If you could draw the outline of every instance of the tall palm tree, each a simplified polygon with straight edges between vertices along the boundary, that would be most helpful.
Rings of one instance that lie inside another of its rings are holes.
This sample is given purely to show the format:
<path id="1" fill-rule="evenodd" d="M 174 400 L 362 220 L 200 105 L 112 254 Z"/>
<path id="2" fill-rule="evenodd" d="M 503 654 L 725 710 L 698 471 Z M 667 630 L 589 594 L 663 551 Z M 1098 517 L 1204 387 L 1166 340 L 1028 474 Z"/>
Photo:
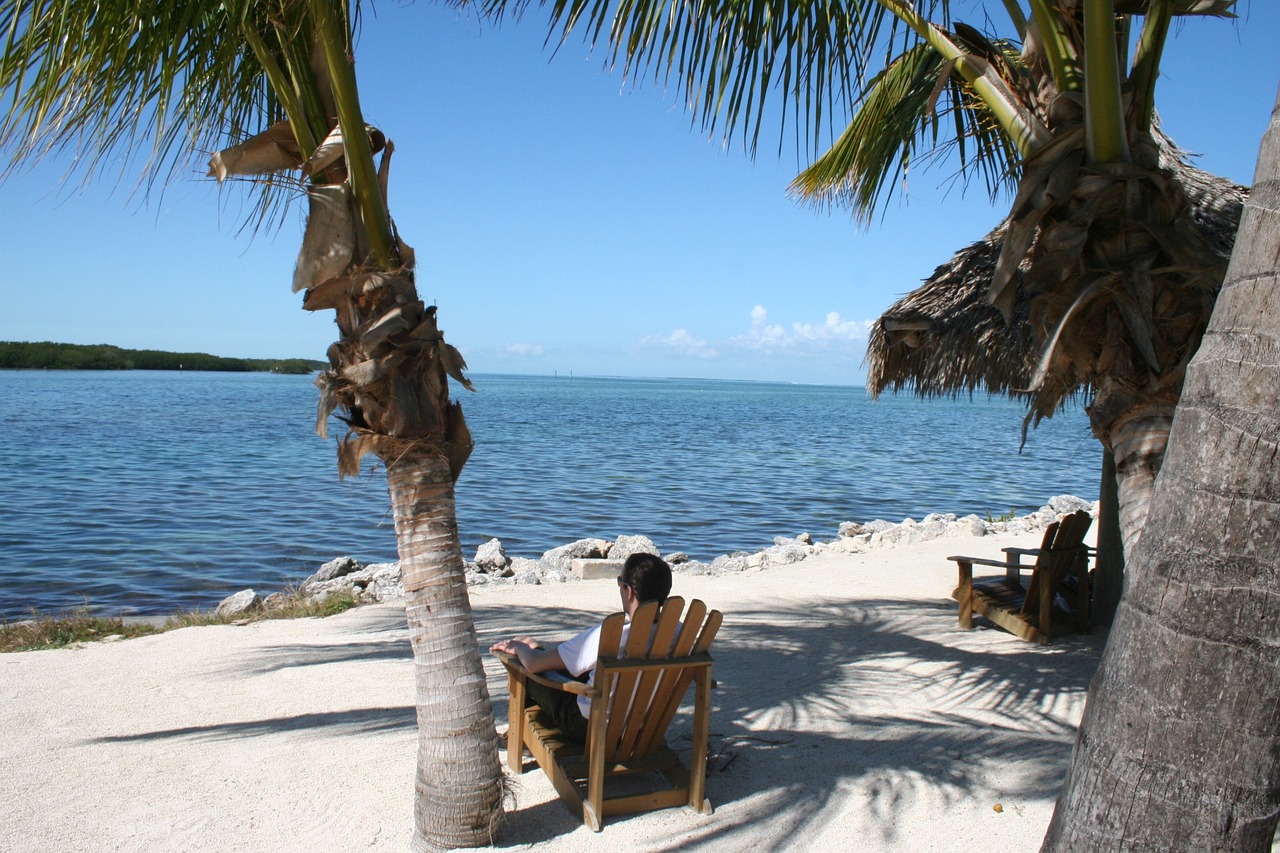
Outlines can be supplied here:
<path id="1" fill-rule="evenodd" d="M 413 848 L 421 850 L 490 844 L 503 814 L 496 732 L 467 596 L 452 487 L 472 447 L 460 407 L 449 400 L 449 375 L 468 387 L 462 359 L 443 339 L 434 316 L 415 291 L 413 251 L 397 236 L 386 201 L 392 145 L 362 117 L 352 58 L 356 3 L 328 0 L 2 0 L 0 24 L 7 38 L 0 66 L 0 84 L 8 101 L 0 131 L 10 170 L 67 147 L 91 177 L 114 156 L 148 144 L 145 169 L 151 180 L 173 180 L 198 152 L 215 150 L 230 137 L 245 140 L 214 155 L 210 172 L 219 178 L 253 175 L 259 221 L 280 221 L 287 193 L 306 196 L 309 214 L 293 283 L 308 310 L 335 309 L 340 338 L 329 350 L 330 369 L 320 374 L 319 432 L 336 409 L 348 428 L 339 446 L 339 473 L 358 473 L 362 455 L 374 452 L 386 467 L 407 599 L 406 612 L 415 661 L 419 739 Z"/>
<path id="2" fill-rule="evenodd" d="M 739 132 L 754 151 L 762 127 L 777 116 L 765 106 L 779 89 L 783 120 L 791 113 L 799 145 L 824 152 L 796 179 L 792 189 L 801 197 L 845 204 L 869 219 L 909 168 L 939 158 L 959 165 L 961 178 L 983 179 L 993 194 L 1006 187 L 1015 191 L 988 299 L 1007 316 L 1021 291 L 1031 302 L 1031 319 L 1044 351 L 1030 388 L 1033 419 L 1051 416 L 1073 395 L 1086 391 L 1092 430 L 1115 458 L 1126 552 L 1139 538 L 1187 363 L 1199 342 L 1227 261 L 1188 210 L 1187 164 L 1157 126 L 1153 94 L 1171 21 L 1184 16 L 1230 14 L 1235 0 L 1010 0 L 973 9 L 989 32 L 953 19 L 948 0 L 767 0 L 710 4 L 636 0 L 617 7 L 605 0 L 544 0 L 562 36 L 582 27 L 594 39 L 607 37 L 612 58 L 628 72 L 677 80 L 678 89 L 708 129 Z M 847 126 L 827 149 L 833 117 L 852 114 Z M 510 0 L 490 0 L 487 7 L 499 12 Z"/>
<path id="3" fill-rule="evenodd" d="M 1274 200 L 1280 189 L 1280 104 L 1276 102 L 1225 281 L 1200 349 L 1190 364 L 1145 533 L 1134 552 L 1129 581 L 1078 731 L 1072 764 L 1043 847 L 1045 851 L 1104 850 L 1270 851 L 1280 812 L 1280 652 L 1280 628 L 1274 611 L 1280 588 L 1276 557 L 1280 548 L 1280 256 L 1275 249 L 1280 220 Z"/>

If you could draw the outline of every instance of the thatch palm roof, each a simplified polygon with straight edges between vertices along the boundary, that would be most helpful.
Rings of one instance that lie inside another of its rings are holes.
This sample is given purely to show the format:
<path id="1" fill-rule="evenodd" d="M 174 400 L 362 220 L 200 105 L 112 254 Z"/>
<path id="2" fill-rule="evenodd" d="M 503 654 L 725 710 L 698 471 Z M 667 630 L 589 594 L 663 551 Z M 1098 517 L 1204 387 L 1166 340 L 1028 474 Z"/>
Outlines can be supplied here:
<path id="1" fill-rule="evenodd" d="M 895 393 L 906 388 L 923 397 L 955 396 L 981 389 L 1013 396 L 1027 386 L 1038 354 L 1037 339 L 1030 327 L 1025 298 L 1018 301 L 1010 324 L 987 299 L 987 289 L 1003 244 L 1006 224 L 1002 223 L 987 236 L 956 253 L 949 261 L 939 266 L 922 285 L 893 304 L 873 325 L 869 335 L 867 388 L 874 398 L 887 388 Z"/>
<path id="2" fill-rule="evenodd" d="M 957 252 L 916 289 L 895 303 L 874 323 L 869 336 L 867 388 L 874 398 L 887 389 L 896 392 L 907 389 L 922 397 L 958 396 L 979 390 L 1015 397 L 1029 398 L 1028 387 L 1049 330 L 1033 328 L 1029 298 L 1021 286 L 1022 268 L 1015 276 L 1016 299 L 1008 322 L 986 296 L 1003 244 L 1008 222 L 1003 222 L 982 239 Z M 1179 162 L 1175 166 L 1190 203 L 1192 220 L 1224 260 L 1229 257 L 1248 188 Z"/>

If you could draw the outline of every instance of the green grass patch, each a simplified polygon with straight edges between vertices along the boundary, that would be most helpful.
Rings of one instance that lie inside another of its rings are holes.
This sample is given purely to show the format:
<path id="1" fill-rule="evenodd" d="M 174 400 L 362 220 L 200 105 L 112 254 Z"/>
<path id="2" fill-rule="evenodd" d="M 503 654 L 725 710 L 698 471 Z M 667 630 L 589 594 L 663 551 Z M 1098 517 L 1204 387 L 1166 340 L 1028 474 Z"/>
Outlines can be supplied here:
<path id="1" fill-rule="evenodd" d="M 93 614 L 87 605 L 74 611 L 51 614 L 44 614 L 33 610 L 27 619 L 0 623 L 0 653 L 59 648 L 107 639 L 128 639 L 161 633 L 178 628 L 226 624 L 245 624 L 266 619 L 287 619 L 332 616 L 357 606 L 361 601 L 352 593 L 337 593 L 321 600 L 302 597 L 292 590 L 270 606 L 233 616 L 222 616 L 211 610 L 183 611 L 165 618 L 162 623 L 130 622 L 118 617 L 106 617 Z"/>

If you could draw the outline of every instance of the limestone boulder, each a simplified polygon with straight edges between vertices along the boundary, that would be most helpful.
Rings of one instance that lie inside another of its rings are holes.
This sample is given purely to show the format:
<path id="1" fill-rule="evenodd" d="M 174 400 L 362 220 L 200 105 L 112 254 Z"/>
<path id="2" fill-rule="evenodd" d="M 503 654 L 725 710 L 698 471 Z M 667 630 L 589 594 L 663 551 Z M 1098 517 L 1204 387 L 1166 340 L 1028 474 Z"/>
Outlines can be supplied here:
<path id="1" fill-rule="evenodd" d="M 649 537 L 641 535 L 624 535 L 618 537 L 610 549 L 607 555 L 610 559 L 617 559 L 624 560 L 634 554 L 640 553 L 659 554 L 659 549 Z"/>
<path id="2" fill-rule="evenodd" d="M 541 560 L 549 567 L 562 572 L 567 572 L 571 570 L 573 560 L 578 559 L 588 560 L 605 558 L 611 551 L 612 544 L 606 540 L 586 538 L 553 549 L 544 553 Z"/>
<path id="3" fill-rule="evenodd" d="M 222 600 L 216 609 L 216 613 L 219 617 L 228 618 L 246 615 L 261 609 L 263 605 L 263 599 L 252 589 L 245 589 L 231 595 Z"/>
<path id="4" fill-rule="evenodd" d="M 479 572 L 498 572 L 505 568 L 509 562 L 500 539 L 492 538 L 477 549 L 473 562 Z"/>

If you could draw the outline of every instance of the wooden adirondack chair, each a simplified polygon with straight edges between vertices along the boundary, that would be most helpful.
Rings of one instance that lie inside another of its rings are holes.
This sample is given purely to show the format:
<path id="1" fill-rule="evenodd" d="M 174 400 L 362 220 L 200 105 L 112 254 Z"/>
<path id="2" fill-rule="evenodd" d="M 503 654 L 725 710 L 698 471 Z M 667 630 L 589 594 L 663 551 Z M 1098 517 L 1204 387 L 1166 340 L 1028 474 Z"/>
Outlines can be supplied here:
<path id="1" fill-rule="evenodd" d="M 965 629 L 972 629 L 972 614 L 976 612 L 1003 628 L 1028 641 L 1048 643 L 1062 626 L 1054 624 L 1055 608 L 1061 617 L 1067 617 L 1078 631 L 1088 631 L 1090 626 L 1088 563 L 1089 550 L 1083 541 L 1092 521 L 1088 512 L 1077 511 L 1047 526 L 1040 549 L 1004 548 L 1005 561 L 959 556 L 947 558 L 958 563 L 959 585 L 951 596 L 959 602 L 959 626 Z M 973 565 L 991 566 L 1005 569 L 1005 576 L 974 581 Z M 1060 594 L 1071 606 L 1069 614 L 1055 607 L 1055 598 Z M 1022 569 L 1031 569 L 1030 581 L 1024 589 L 1021 579 Z M 1023 555 L 1035 556 L 1035 565 L 1023 565 L 1020 560 Z"/>
<path id="2" fill-rule="evenodd" d="M 709 611 L 701 600 L 693 600 L 681 622 L 684 600 L 671 596 L 661 608 L 656 602 L 645 603 L 636 611 L 625 647 L 621 643 L 626 614 L 616 613 L 604 619 L 594 685 L 562 680 L 528 672 L 514 656 L 498 653 L 507 670 L 510 692 L 509 725 L 507 736 L 508 764 L 516 774 L 524 771 L 522 749 L 527 747 L 542 770 L 549 776 L 563 802 L 594 831 L 601 831 L 604 816 L 685 805 L 701 813 L 710 815 L 712 808 L 704 793 L 708 742 L 712 657 L 707 653 L 723 619 L 719 611 Z M 526 686 L 529 680 L 592 698 L 586 746 L 569 743 L 536 704 L 526 707 Z M 665 733 L 691 682 L 695 684 L 694 726 L 690 767 L 686 769 L 678 756 L 665 744 Z M 658 791 L 605 798 L 605 781 L 615 775 L 659 771 L 670 785 Z"/>

